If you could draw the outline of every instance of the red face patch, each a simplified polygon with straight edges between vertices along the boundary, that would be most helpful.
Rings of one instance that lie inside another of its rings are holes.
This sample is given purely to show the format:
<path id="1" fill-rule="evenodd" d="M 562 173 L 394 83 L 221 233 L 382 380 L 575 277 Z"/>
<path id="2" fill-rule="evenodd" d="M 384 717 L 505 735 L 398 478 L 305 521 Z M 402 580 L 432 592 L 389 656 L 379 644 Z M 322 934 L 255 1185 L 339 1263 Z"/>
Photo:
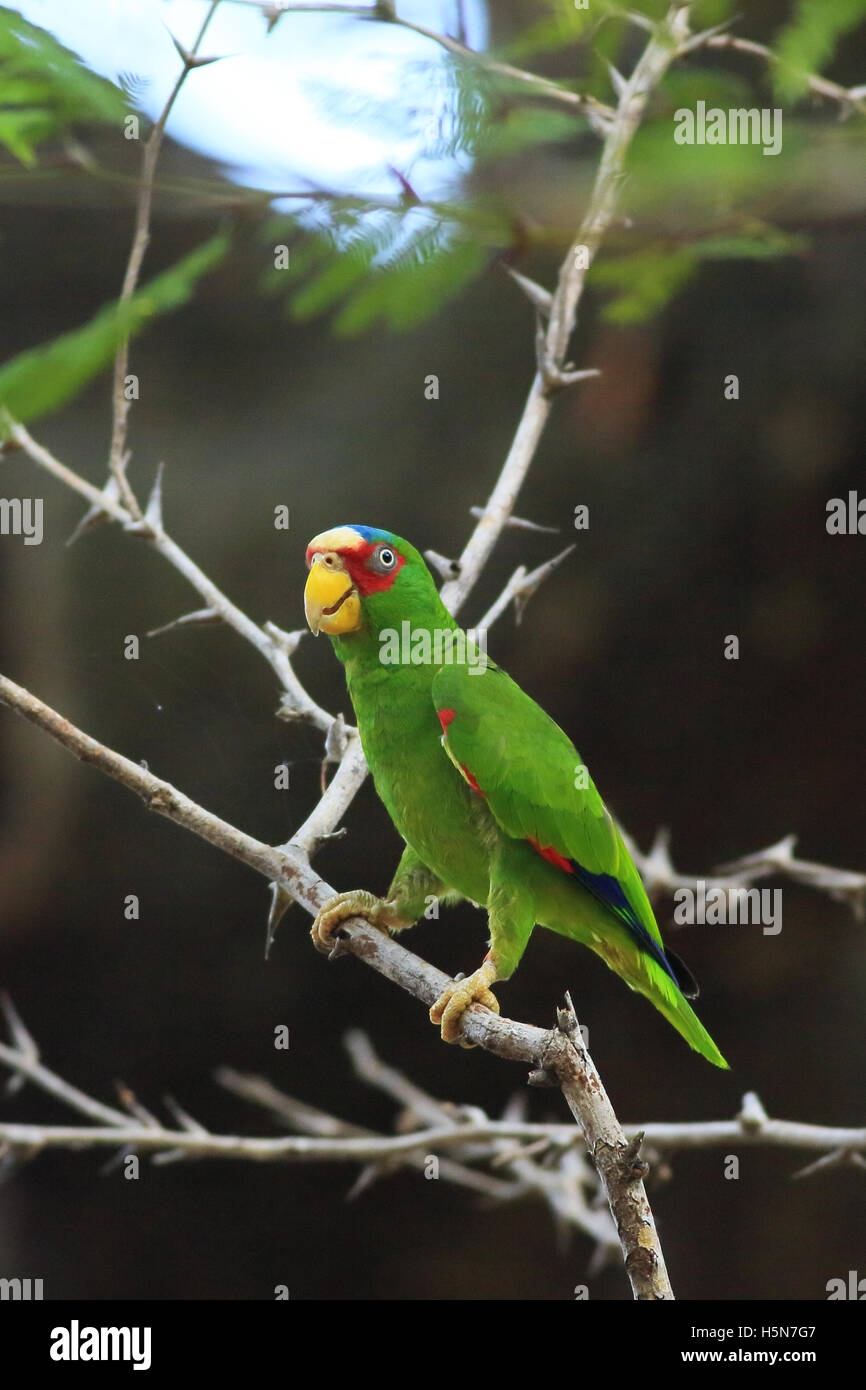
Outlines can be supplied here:
<path id="1" fill-rule="evenodd" d="M 319 544 L 310 543 L 305 554 L 308 569 L 316 553 L 335 553 L 341 558 L 352 581 L 359 593 L 363 597 L 390 589 L 406 560 L 396 547 L 380 541 L 372 543 L 358 535 L 357 542 L 347 545 L 328 545 L 326 533 Z M 384 543 L 396 557 L 396 563 L 391 570 L 381 573 L 369 566 L 370 558 Z"/>

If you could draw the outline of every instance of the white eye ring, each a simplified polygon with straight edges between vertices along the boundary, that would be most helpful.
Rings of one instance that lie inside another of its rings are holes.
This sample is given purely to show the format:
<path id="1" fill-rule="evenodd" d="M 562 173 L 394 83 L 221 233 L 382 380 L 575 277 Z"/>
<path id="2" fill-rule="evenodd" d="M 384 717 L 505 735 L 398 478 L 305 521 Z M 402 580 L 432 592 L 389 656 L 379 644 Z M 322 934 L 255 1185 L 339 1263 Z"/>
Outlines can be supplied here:
<path id="1" fill-rule="evenodd" d="M 384 545 L 376 549 L 373 555 L 373 561 L 377 568 L 386 571 L 393 569 L 396 564 L 397 557 L 393 549 L 390 546 Z"/>

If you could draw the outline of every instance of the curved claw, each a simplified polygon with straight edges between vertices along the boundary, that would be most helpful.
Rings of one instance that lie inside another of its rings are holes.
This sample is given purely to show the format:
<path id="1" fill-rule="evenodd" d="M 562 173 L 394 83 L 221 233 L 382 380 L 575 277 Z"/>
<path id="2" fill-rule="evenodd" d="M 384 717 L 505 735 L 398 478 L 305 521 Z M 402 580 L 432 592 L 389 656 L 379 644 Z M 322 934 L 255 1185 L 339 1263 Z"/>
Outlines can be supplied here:
<path id="1" fill-rule="evenodd" d="M 379 898 L 365 890 L 355 890 L 339 894 L 329 900 L 316 916 L 311 928 L 311 937 L 317 950 L 329 955 L 336 945 L 335 934 L 342 921 L 354 916 L 364 917 L 373 926 L 385 932 L 408 925 L 398 916 L 393 903 Z"/>
<path id="2" fill-rule="evenodd" d="M 500 1011 L 499 1004 L 489 987 L 497 978 L 496 969 L 492 962 L 486 961 L 481 967 L 466 979 L 451 982 L 430 1010 L 430 1021 L 441 1026 L 442 1041 L 449 1043 L 459 1042 L 464 1047 L 475 1046 L 461 1039 L 463 1016 L 472 1003 L 479 1003 L 498 1015 Z"/>

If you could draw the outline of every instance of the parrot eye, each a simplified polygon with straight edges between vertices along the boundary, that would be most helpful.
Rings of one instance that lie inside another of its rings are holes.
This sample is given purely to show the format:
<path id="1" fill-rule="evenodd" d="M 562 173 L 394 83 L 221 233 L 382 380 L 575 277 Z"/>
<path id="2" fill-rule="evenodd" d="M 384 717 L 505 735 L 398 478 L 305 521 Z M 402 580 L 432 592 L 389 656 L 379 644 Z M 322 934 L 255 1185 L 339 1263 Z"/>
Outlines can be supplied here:
<path id="1" fill-rule="evenodd" d="M 371 567 L 381 573 L 386 573 L 393 570 L 397 562 L 397 555 L 393 548 L 387 545 L 380 545 L 373 552 L 370 558 Z"/>

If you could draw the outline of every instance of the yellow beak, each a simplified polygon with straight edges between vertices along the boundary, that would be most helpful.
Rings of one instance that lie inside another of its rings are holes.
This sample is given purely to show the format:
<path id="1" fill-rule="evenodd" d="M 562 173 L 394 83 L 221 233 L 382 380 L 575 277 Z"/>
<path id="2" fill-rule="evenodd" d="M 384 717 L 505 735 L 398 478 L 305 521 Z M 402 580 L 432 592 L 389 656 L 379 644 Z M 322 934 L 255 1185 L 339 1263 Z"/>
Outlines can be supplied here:
<path id="1" fill-rule="evenodd" d="M 304 601 L 306 620 L 313 634 L 318 635 L 320 631 L 330 635 L 342 635 L 356 630 L 361 624 L 361 606 L 359 597 L 350 577 L 345 570 L 334 569 L 321 563 L 321 557 L 317 556 L 313 559 L 305 588 Z"/>

